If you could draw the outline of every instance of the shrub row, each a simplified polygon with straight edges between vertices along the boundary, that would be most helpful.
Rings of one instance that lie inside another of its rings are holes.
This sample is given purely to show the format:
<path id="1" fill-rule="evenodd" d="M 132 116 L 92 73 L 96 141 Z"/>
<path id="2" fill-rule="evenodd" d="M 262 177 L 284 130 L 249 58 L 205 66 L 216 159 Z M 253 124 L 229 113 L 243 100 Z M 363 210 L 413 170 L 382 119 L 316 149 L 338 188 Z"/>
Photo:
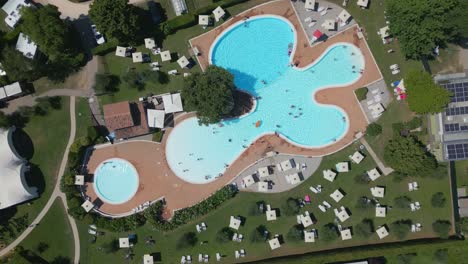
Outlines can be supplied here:
<path id="1" fill-rule="evenodd" d="M 102 56 L 115 50 L 115 49 L 118 44 L 117 40 L 113 39 L 112 39 L 108 41 L 107 42 L 92 49 L 92 54 Z"/>

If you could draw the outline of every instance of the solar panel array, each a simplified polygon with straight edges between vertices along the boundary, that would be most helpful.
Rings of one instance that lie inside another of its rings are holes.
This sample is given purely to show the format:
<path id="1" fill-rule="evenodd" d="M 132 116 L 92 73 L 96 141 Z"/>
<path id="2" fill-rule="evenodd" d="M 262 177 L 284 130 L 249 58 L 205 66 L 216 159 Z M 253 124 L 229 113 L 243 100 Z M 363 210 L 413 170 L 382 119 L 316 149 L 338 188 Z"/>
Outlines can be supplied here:
<path id="1" fill-rule="evenodd" d="M 464 106 L 466 107 L 459 107 L 447 108 L 446 111 L 446 116 L 462 115 L 467 114 L 468 114 L 468 106 Z"/>
<path id="2" fill-rule="evenodd" d="M 459 131 L 465 132 L 463 131 L 468 131 L 468 125 L 461 125 L 458 123 L 455 123 L 451 124 L 445 124 L 444 126 L 445 132 L 461 132 Z"/>
<path id="3" fill-rule="evenodd" d="M 451 83 L 441 84 L 441 86 L 452 92 L 451 102 L 461 102 L 468 101 L 468 82 L 461 82 L 459 83 Z"/>
<path id="4" fill-rule="evenodd" d="M 450 160 L 455 160 L 468 158 L 468 143 L 463 143 L 465 144 L 447 144 L 446 147 L 447 152 L 449 161 Z"/>

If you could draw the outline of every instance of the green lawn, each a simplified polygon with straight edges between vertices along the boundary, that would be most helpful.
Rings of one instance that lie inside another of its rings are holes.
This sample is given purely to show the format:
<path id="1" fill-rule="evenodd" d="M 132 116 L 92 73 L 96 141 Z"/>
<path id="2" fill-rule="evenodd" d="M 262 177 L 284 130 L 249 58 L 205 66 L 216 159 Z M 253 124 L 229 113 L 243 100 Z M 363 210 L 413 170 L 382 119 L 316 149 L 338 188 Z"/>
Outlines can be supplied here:
<path id="1" fill-rule="evenodd" d="M 72 259 L 73 259 L 74 249 L 72 232 L 68 222 L 65 210 L 61 201 L 56 200 L 46 215 L 40 223 L 20 245 L 22 247 L 26 250 L 32 251 L 37 257 L 41 258 L 49 263 L 71 263 Z M 10 263 L 25 263 L 23 257 L 16 254 Z M 48 246 L 44 246 L 45 250 L 41 250 L 37 246 L 43 243 Z M 39 263 L 37 262 L 26 262 L 29 263 Z"/>
<path id="2" fill-rule="evenodd" d="M 69 98 L 62 97 L 62 108 L 59 110 L 51 110 L 47 116 L 33 116 L 23 129 L 26 135 L 26 141 L 31 140 L 34 148 L 28 147 L 25 149 L 20 149 L 20 153 L 26 153 L 25 156 L 32 156 L 30 163 L 37 166 L 32 166 L 29 180 L 35 186 L 39 186 L 40 193 L 40 197 L 27 203 L 14 207 L 15 213 L 14 219 L 25 217 L 27 222 L 30 223 L 42 209 L 49 198 L 54 187 L 59 165 L 61 161 L 69 135 Z M 11 241 L 15 237 L 8 237 L 5 242 Z M 25 142 L 20 142 L 24 145 Z"/>
<path id="3" fill-rule="evenodd" d="M 87 136 L 87 128 L 94 125 L 93 124 L 92 119 L 92 115 L 89 106 L 88 99 L 86 98 L 76 98 L 76 104 L 75 108 L 76 112 L 76 134 L 75 138 L 78 138 L 83 136 Z"/>
<path id="4" fill-rule="evenodd" d="M 433 236 L 431 223 L 440 218 L 450 219 L 451 207 L 448 203 L 445 208 L 432 208 L 430 201 L 432 194 L 441 191 L 449 199 L 449 185 L 447 179 L 437 180 L 430 178 L 417 178 L 418 183 L 421 187 L 420 191 L 410 193 L 406 191 L 408 182 L 411 178 L 402 182 L 396 182 L 390 177 L 381 177 L 374 183 L 361 185 L 354 182 L 354 177 L 376 166 L 369 156 L 361 164 L 352 166 L 352 171 L 338 176 L 332 184 L 322 178 L 322 170 L 333 167 L 336 162 L 344 160 L 356 149 L 358 145 L 354 145 L 338 153 L 326 157 L 315 174 L 297 188 L 287 192 L 276 194 L 241 193 L 208 215 L 201 218 L 196 222 L 204 221 L 208 226 L 208 231 L 198 234 L 198 241 L 208 241 L 203 246 L 198 243 L 192 248 L 177 249 L 177 240 L 185 233 L 195 231 L 195 223 L 191 223 L 171 232 L 163 233 L 154 231 L 147 225 L 134 231 L 139 235 L 139 242 L 134 248 L 135 258 L 132 263 L 139 263 L 143 254 L 148 253 L 160 253 L 164 263 L 174 263 L 179 261 L 182 254 L 189 254 L 196 257 L 200 253 L 207 253 L 213 258 L 216 252 L 226 255 L 225 262 L 234 262 L 233 251 L 244 248 L 249 256 L 245 260 L 255 260 L 275 256 L 295 254 L 341 247 L 349 247 L 380 242 L 375 234 L 368 239 L 360 238 L 356 236 L 351 240 L 343 242 L 339 239 L 329 243 L 320 240 L 320 231 L 323 225 L 334 222 L 334 215 L 332 211 L 323 213 L 315 206 L 324 200 L 336 205 L 328 195 L 338 188 L 342 188 L 346 195 L 339 204 L 349 208 L 352 214 L 351 218 L 344 223 L 343 227 L 354 226 L 365 218 L 372 218 L 375 226 L 388 224 L 401 219 L 411 219 L 413 223 L 420 222 L 423 226 L 423 230 L 417 237 L 426 237 Z M 313 227 L 318 229 L 319 238 L 315 244 L 306 244 L 302 241 L 291 240 L 287 236 L 288 231 L 296 222 L 296 215 L 286 216 L 282 209 L 288 197 L 301 198 L 308 194 L 312 195 L 312 205 L 308 205 L 300 211 L 309 210 L 319 221 Z M 356 202 L 360 196 L 371 197 L 369 188 L 376 185 L 387 187 L 386 196 L 379 202 L 384 205 L 393 205 L 394 198 L 404 194 L 414 201 L 419 201 L 423 208 L 419 211 L 411 213 L 409 209 L 399 209 L 394 207 L 388 214 L 386 218 L 375 219 L 375 209 L 361 210 L 356 208 Z M 106 254 L 98 249 L 114 238 L 127 235 L 126 233 L 118 234 L 109 233 L 99 238 L 96 244 L 87 244 L 89 236 L 86 232 L 86 226 L 80 226 L 80 232 L 82 241 L 82 263 L 104 262 L 108 263 L 122 261 L 126 252 L 122 250 L 112 254 Z M 246 223 L 238 231 L 245 235 L 245 240 L 241 243 L 230 242 L 222 244 L 215 241 L 216 232 L 228 225 L 230 215 L 240 215 L 246 217 Z M 258 225 L 265 225 L 272 234 L 282 234 L 286 242 L 279 250 L 271 252 L 267 244 L 263 242 L 250 242 L 251 234 Z M 263 201 L 278 209 L 281 214 L 277 221 L 267 223 L 264 215 L 255 215 L 251 212 L 257 201 Z M 324 193 L 317 195 L 312 194 L 308 187 L 319 184 L 324 187 Z M 156 246 L 144 246 L 144 239 L 151 234 L 156 241 Z M 390 236 L 385 242 L 395 241 L 396 237 Z"/>
<path id="5" fill-rule="evenodd" d="M 455 170 L 457 182 L 457 186 L 468 186 L 468 160 L 462 160 L 460 161 L 455 161 Z"/>

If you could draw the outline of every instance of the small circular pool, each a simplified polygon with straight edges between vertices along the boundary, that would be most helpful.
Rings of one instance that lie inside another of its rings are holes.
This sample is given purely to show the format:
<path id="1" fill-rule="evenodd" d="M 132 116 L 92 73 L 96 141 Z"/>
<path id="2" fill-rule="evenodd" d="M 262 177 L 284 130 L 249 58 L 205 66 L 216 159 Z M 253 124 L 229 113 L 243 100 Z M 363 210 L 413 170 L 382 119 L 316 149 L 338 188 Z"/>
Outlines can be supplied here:
<path id="1" fill-rule="evenodd" d="M 138 174 L 134 166 L 129 162 L 125 160 L 117 158 L 114 158 L 103 161 L 96 169 L 94 175 L 94 189 L 99 198 L 100 198 L 105 202 L 113 204 L 120 204 L 128 201 L 134 196 L 138 188 L 139 181 Z"/>

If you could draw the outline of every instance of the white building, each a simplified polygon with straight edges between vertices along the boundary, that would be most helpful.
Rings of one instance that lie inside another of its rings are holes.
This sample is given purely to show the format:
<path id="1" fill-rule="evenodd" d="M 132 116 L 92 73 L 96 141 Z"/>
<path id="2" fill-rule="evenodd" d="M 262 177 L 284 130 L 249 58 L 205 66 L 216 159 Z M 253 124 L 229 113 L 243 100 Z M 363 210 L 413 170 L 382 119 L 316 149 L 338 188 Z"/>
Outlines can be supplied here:
<path id="1" fill-rule="evenodd" d="M 7 15 L 5 19 L 5 22 L 9 27 L 14 28 L 21 18 L 21 14 L 20 11 L 22 7 L 30 7 L 32 3 L 28 0 L 8 0 L 2 7 L 2 9 Z"/>
<path id="2" fill-rule="evenodd" d="M 26 57 L 30 59 L 33 59 L 37 51 L 37 45 L 26 35 L 22 33 L 20 33 L 16 44 L 16 49 L 20 52 Z"/>
<path id="3" fill-rule="evenodd" d="M 29 200 L 38 197 L 37 188 L 29 187 L 25 178 L 25 174 L 28 169 L 26 165 L 26 161 L 18 155 L 13 145 L 12 140 L 13 133 L 15 129 L 12 128 L 8 130 L 0 129 L 0 204 L 0 209 L 4 209 Z"/>

